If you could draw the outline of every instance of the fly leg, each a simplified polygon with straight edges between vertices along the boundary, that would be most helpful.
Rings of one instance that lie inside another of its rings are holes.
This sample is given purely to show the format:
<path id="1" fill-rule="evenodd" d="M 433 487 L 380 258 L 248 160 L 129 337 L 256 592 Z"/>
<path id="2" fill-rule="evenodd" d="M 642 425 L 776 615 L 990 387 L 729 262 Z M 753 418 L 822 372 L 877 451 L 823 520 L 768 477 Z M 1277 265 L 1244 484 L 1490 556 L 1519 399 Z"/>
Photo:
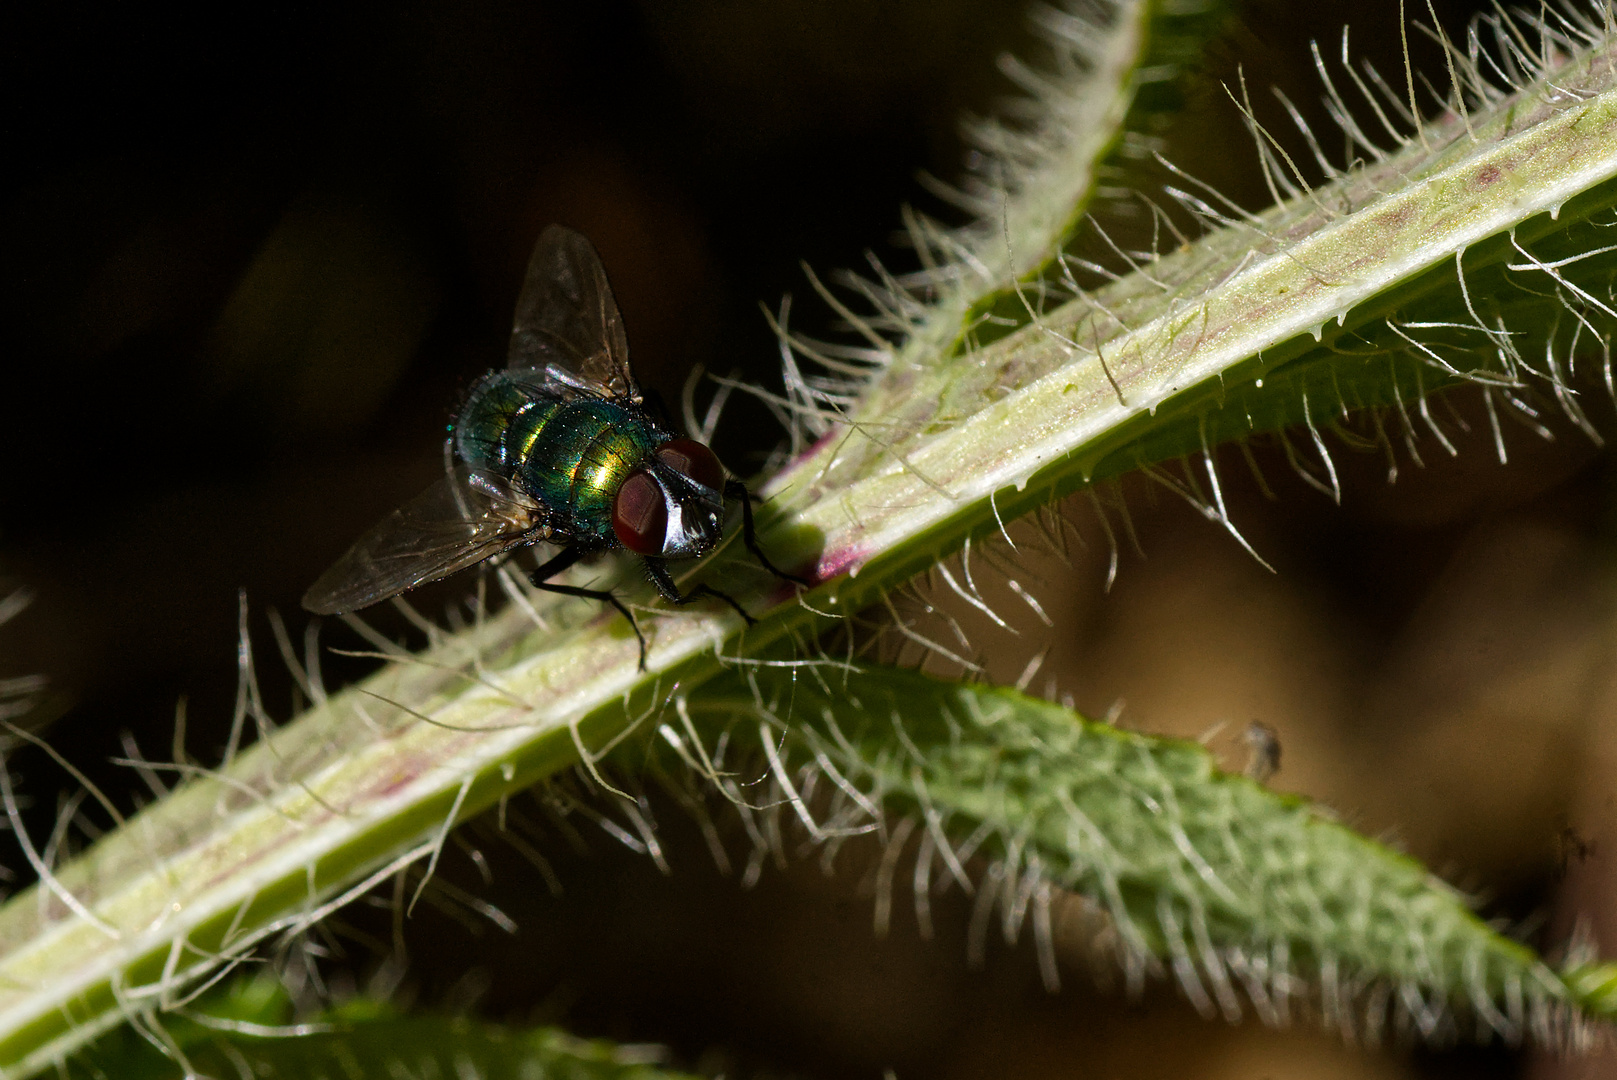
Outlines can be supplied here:
<path id="1" fill-rule="evenodd" d="M 784 572 L 778 568 L 766 557 L 758 544 L 752 508 L 753 496 L 742 482 L 737 480 L 730 480 L 725 483 L 723 494 L 727 497 L 739 499 L 743 513 L 743 537 L 744 545 L 763 567 L 778 578 L 807 588 L 812 587 L 812 583 L 804 578 Z"/>
<path id="2" fill-rule="evenodd" d="M 614 594 L 608 591 L 551 583 L 547 579 L 565 570 L 576 563 L 589 552 L 583 548 L 571 547 L 563 550 L 537 568 L 530 576 L 530 583 L 538 589 L 564 595 L 591 599 L 611 605 L 627 620 L 637 639 L 639 646 L 639 670 L 646 671 L 646 641 L 632 613 Z"/>
<path id="3" fill-rule="evenodd" d="M 649 576 L 663 597 L 678 605 L 686 605 L 703 596 L 713 597 L 726 603 L 742 617 L 748 626 L 756 625 L 756 620 L 731 596 L 704 584 L 698 585 L 687 593 L 681 594 L 662 560 L 645 556 L 643 560 Z"/>

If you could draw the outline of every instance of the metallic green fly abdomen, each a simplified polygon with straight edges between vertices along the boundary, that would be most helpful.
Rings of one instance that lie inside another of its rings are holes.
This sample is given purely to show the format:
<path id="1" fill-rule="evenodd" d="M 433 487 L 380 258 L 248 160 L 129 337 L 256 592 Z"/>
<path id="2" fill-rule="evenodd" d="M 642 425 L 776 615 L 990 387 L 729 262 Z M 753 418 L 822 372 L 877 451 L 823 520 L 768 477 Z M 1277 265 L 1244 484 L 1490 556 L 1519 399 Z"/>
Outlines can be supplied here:
<path id="1" fill-rule="evenodd" d="M 726 475 L 711 449 L 691 439 L 678 437 L 646 404 L 631 372 L 620 317 L 598 257 L 581 234 L 551 225 L 536 244 L 518 305 L 505 369 L 490 372 L 475 384 L 458 414 L 447 448 L 446 477 L 369 531 L 310 588 L 302 602 L 311 612 L 331 614 L 356 610 L 517 548 L 547 541 L 563 549 L 530 575 L 536 588 L 608 602 L 628 619 L 640 640 L 643 667 L 646 643 L 630 611 L 609 592 L 553 583 L 549 579 L 590 553 L 621 546 L 642 557 L 648 575 L 664 598 L 680 604 L 704 594 L 723 600 L 751 621 L 735 600 L 704 585 L 681 594 L 663 561 L 698 558 L 711 552 L 721 538 L 725 498 L 741 499 L 744 543 L 764 567 L 782 578 L 807 584 L 776 569 L 757 548 L 747 488 Z"/>
<path id="2" fill-rule="evenodd" d="M 489 373 L 474 386 L 456 421 L 453 435 L 456 455 L 471 467 L 511 476 L 551 510 L 553 527 L 580 542 L 607 544 L 613 535 L 612 517 L 615 494 L 632 472 L 645 467 L 659 445 L 672 439 L 641 411 L 606 400 L 579 398 L 567 401 L 548 399 L 529 382 L 500 371 Z"/>

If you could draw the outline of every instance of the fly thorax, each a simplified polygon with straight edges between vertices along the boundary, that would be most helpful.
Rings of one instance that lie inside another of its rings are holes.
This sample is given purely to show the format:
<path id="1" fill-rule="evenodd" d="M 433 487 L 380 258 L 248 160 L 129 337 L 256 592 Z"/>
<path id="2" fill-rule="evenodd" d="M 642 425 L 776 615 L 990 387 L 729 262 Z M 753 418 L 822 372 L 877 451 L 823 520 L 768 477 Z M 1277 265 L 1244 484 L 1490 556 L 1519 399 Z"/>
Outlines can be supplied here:
<path id="1" fill-rule="evenodd" d="M 653 444 L 640 421 L 614 404 L 604 402 L 578 403 L 570 403 L 546 431 L 547 444 L 552 430 L 556 431 L 555 453 L 542 459 L 538 453 L 531 459 L 536 470 L 544 459 L 568 468 L 567 501 L 581 534 L 610 536 L 613 507 L 618 490 L 645 462 Z"/>

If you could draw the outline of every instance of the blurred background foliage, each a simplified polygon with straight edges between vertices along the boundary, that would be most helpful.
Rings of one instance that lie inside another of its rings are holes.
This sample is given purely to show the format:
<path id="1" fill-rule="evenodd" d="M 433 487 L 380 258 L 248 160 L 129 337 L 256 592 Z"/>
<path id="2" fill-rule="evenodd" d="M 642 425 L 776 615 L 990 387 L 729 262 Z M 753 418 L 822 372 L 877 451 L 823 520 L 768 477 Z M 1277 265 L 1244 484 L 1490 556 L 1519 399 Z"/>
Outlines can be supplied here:
<path id="1" fill-rule="evenodd" d="M 990 112 L 1009 90 L 994 62 L 1008 48 L 1037 61 L 1019 0 L 699 0 L 665 3 L 420 2 L 216 7 L 64 2 L 13 9 L 0 42 L 8 166 L 0 183 L 0 586 L 33 589 L 36 603 L 0 633 L 0 677 L 43 672 L 52 688 L 32 718 L 56 747 L 131 806 L 153 791 L 112 756 L 170 757 L 176 701 L 186 699 L 188 752 L 208 760 L 222 747 L 235 693 L 237 588 L 249 595 L 267 700 L 285 716 L 292 682 L 275 664 L 263 608 L 279 608 L 301 634 L 300 593 L 360 530 L 431 480 L 459 391 L 502 356 L 520 273 L 539 228 L 561 220 L 593 238 L 613 278 L 641 378 L 674 404 L 693 364 L 770 383 L 779 359 L 759 307 L 795 292 L 794 329 L 835 332 L 798 268 L 861 265 L 866 248 L 903 269 L 907 253 L 890 243 L 904 200 L 948 218 L 915 177 L 957 173 L 961 112 Z M 1518 432 L 1501 467 L 1480 421 L 1452 460 L 1433 442 L 1388 485 L 1384 460 L 1338 449 L 1345 497 L 1338 509 L 1290 475 L 1276 446 L 1252 446 L 1279 498 L 1227 468 L 1232 515 L 1276 575 L 1171 496 L 1124 482 L 1145 557 L 1128 553 L 1108 595 L 1106 542 L 1083 499 L 1064 507 L 1091 544 L 1073 562 L 1028 565 L 1054 629 L 1027 618 L 1018 639 L 960 612 L 994 679 L 1010 683 L 1045 646 L 1051 693 L 1145 731 L 1203 736 L 1238 769 L 1252 720 L 1280 732 L 1278 787 L 1322 799 L 1367 833 L 1393 837 L 1543 946 L 1564 940 L 1577 918 L 1617 941 L 1617 580 L 1610 561 L 1612 459 L 1563 423 L 1552 443 Z M 1161 987 L 1136 1004 L 1094 989 L 1075 960 L 1062 995 L 1043 993 L 1029 948 L 991 952 L 986 971 L 967 971 L 963 943 L 969 909 L 957 894 L 934 905 L 938 939 L 927 945 L 901 917 L 887 940 L 872 940 L 868 851 L 849 850 L 830 879 L 811 863 L 768 872 L 750 892 L 716 871 L 694 826 L 663 812 L 673 875 L 598 836 L 579 852 L 553 835 L 542 845 L 562 892 L 482 822 L 439 872 L 513 917 L 515 937 L 447 902 L 402 922 L 362 904 L 313 942 L 309 965 L 338 997 L 367 986 L 396 1000 L 634 1042 L 665 1041 L 680 1067 L 732 1075 L 852 1076 L 1339 1077 L 1612 1075 L 1617 1058 L 1565 1063 L 1494 1047 L 1373 1055 L 1316 1034 L 1207 1024 Z M 1307 41 L 1335 52 L 1342 22 L 1383 72 L 1399 71 L 1396 5 L 1380 0 L 1305 6 L 1258 0 L 1241 8 L 1187 82 L 1181 112 L 1162 134 L 1168 157 L 1249 207 L 1267 200 L 1248 140 L 1218 80 L 1278 85 L 1323 126 Z M 737 398 L 719 428 L 720 455 L 746 474 L 779 437 L 765 411 Z M 14 758 L 33 829 L 48 834 L 69 781 L 41 753 Z M 327 679 L 352 677 L 367 662 L 330 656 Z M 1474 9 L 1458 0 L 1436 6 L 1452 30 Z M 1440 83 L 1441 57 L 1417 40 L 1417 59 Z M 410 965 L 375 965 L 402 941 Z M 1597 402 L 1597 424 L 1617 434 L 1609 402 Z"/>

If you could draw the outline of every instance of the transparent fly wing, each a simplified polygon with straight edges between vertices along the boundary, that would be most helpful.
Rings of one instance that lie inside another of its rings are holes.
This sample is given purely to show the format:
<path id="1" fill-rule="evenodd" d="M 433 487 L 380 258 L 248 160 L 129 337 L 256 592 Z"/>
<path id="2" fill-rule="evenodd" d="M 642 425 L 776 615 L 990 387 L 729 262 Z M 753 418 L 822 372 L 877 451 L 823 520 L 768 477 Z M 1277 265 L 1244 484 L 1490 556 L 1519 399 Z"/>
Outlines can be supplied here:
<path id="1" fill-rule="evenodd" d="M 629 366 L 625 331 L 602 264 L 591 243 L 580 234 L 561 225 L 551 225 L 543 231 L 533 252 L 517 306 L 508 356 L 509 369 L 544 369 L 560 385 L 600 397 L 639 399 L 640 393 Z"/>
<path id="2" fill-rule="evenodd" d="M 363 608 L 421 584 L 440 579 L 504 551 L 549 536 L 545 507 L 514 491 L 498 477 L 457 467 L 448 476 L 386 517 L 354 544 L 306 593 L 301 604 L 316 614 L 339 614 Z"/>

